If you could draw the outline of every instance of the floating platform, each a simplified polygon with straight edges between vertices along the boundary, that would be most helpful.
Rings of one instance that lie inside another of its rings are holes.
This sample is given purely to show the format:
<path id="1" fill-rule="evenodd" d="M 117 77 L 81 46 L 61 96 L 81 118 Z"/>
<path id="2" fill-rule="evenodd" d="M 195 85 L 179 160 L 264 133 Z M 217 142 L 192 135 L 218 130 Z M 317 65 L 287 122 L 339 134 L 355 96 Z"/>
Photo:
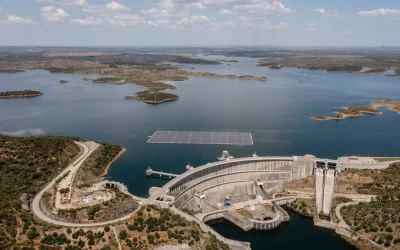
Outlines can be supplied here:
<path id="1" fill-rule="evenodd" d="M 146 143 L 162 143 L 185 144 L 213 144 L 236 145 L 253 145 L 253 141 L 251 133 L 247 132 L 209 132 L 187 131 L 156 131 L 150 138 Z"/>

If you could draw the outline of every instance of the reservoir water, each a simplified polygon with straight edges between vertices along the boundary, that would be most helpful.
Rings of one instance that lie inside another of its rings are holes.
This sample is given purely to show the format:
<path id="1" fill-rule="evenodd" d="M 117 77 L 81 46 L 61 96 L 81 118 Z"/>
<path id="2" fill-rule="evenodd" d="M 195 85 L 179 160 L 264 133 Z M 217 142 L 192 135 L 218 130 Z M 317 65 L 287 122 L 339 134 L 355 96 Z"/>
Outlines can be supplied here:
<path id="1" fill-rule="evenodd" d="M 290 222 L 284 223 L 274 230 L 267 231 L 253 230 L 246 232 L 243 231 L 229 221 L 223 221 L 222 223 L 214 224 L 209 224 L 211 227 L 225 237 L 237 240 L 250 242 L 252 250 L 279 249 L 303 249 L 318 250 L 322 249 L 327 250 L 344 250 L 357 249 L 357 248 L 349 244 L 332 231 L 315 227 L 311 218 L 307 218 L 294 212 L 287 210 L 291 218 Z"/>
<path id="2" fill-rule="evenodd" d="M 0 132 L 17 132 L 17 134 L 38 134 L 78 136 L 87 139 L 117 144 L 126 148 L 127 152 L 120 157 L 111 168 L 108 174 L 109 178 L 126 184 L 131 192 L 137 195 L 147 197 L 150 186 L 162 186 L 166 181 L 145 178 L 145 170 L 149 166 L 156 170 L 161 170 L 178 174 L 184 172 L 188 162 L 195 167 L 214 161 L 226 149 L 235 157 L 251 156 L 255 151 L 259 155 L 298 155 L 311 154 L 321 157 L 336 158 L 343 155 L 368 155 L 399 156 L 398 141 L 400 141 L 400 115 L 382 107 L 383 115 L 370 115 L 338 121 L 323 122 L 311 120 L 311 116 L 328 115 L 344 106 L 366 105 L 381 98 L 399 99 L 400 87 L 400 77 L 386 77 L 385 73 L 367 74 L 331 73 L 321 71 L 311 71 L 304 69 L 287 68 L 280 70 L 270 70 L 265 67 L 256 67 L 257 59 L 239 58 L 239 63 L 216 65 L 185 65 L 184 67 L 200 71 L 226 74 L 266 76 L 270 80 L 265 82 L 242 80 L 203 78 L 194 77 L 184 82 L 173 82 L 178 88 L 172 92 L 180 96 L 179 101 L 156 105 L 149 105 L 136 100 L 125 100 L 123 97 L 145 89 L 133 84 L 120 85 L 104 84 L 94 84 L 80 79 L 95 76 L 64 74 L 51 74 L 46 71 L 30 71 L 14 74 L 0 74 L 0 91 L 29 89 L 41 91 L 45 94 L 41 97 L 26 99 L 0 99 Z M 253 133 L 254 145 L 250 146 L 147 144 L 148 135 L 152 134 L 157 130 L 186 131 L 237 131 Z M 66 84 L 56 83 L 62 79 L 72 81 Z"/>

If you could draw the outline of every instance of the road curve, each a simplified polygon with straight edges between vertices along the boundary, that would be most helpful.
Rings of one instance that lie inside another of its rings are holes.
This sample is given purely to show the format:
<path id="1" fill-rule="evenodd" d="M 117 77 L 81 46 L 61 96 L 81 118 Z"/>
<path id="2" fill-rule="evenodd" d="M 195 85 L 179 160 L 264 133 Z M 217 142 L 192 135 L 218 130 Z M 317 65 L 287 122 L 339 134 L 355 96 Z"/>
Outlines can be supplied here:
<path id="1" fill-rule="evenodd" d="M 61 177 L 68 171 L 75 167 L 79 168 L 85 160 L 85 159 L 89 157 L 91 153 L 97 149 L 98 145 L 91 143 L 90 147 L 83 143 L 79 142 L 74 142 L 78 145 L 82 147 L 84 151 L 82 155 L 67 167 L 42 190 L 36 195 L 31 205 L 32 212 L 41 220 L 51 224 L 67 227 L 95 227 L 107 225 L 117 223 L 129 219 L 134 212 L 141 208 L 138 205 L 138 209 L 132 213 L 121 218 L 105 222 L 93 223 L 73 223 L 58 221 L 49 217 L 43 213 L 40 207 L 40 201 L 45 192 L 52 188 L 55 184 L 57 179 Z M 94 147 L 91 145 L 95 145 Z"/>

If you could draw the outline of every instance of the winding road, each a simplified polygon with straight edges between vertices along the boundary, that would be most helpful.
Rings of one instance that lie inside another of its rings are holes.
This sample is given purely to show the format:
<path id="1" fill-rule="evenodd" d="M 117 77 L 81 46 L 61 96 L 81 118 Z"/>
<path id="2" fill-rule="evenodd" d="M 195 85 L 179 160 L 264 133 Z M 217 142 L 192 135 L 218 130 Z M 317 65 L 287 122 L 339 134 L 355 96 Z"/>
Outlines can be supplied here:
<path id="1" fill-rule="evenodd" d="M 86 159 L 98 148 L 99 144 L 92 142 L 74 142 L 83 148 L 83 152 L 82 155 L 68 166 L 42 190 L 36 195 L 31 205 L 32 212 L 41 220 L 51 224 L 67 227 L 95 227 L 118 223 L 126 220 L 130 218 L 132 214 L 136 212 L 141 207 L 138 206 L 137 210 L 123 217 L 109 221 L 96 223 L 72 223 L 59 221 L 49 217 L 45 214 L 44 214 L 40 208 L 40 201 L 45 193 L 49 190 L 56 184 L 56 180 L 62 177 L 69 171 L 75 170 L 75 174 Z"/>

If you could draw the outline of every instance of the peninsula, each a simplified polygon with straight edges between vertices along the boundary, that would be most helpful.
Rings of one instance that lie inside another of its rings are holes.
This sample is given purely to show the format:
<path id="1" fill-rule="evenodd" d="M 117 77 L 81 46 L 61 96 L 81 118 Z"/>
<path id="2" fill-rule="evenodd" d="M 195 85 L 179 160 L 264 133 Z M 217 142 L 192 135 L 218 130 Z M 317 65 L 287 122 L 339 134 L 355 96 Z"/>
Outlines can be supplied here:
<path id="1" fill-rule="evenodd" d="M 350 117 L 354 117 L 363 116 L 364 113 L 368 114 L 372 114 L 379 115 L 383 113 L 376 109 L 379 107 L 388 107 L 390 111 L 391 110 L 396 112 L 400 115 L 400 101 L 390 100 L 392 99 L 388 99 L 384 100 L 379 100 L 374 102 L 369 106 L 344 107 L 344 110 L 339 111 L 335 112 L 337 115 L 331 116 L 315 116 L 311 117 L 311 119 L 320 121 L 337 120 L 341 120 Z"/>
<path id="2" fill-rule="evenodd" d="M 12 91 L 0 92 L 0 98 L 26 98 L 35 97 L 43 95 L 43 93 L 38 91 L 30 90 L 23 90 L 19 91 Z"/>

